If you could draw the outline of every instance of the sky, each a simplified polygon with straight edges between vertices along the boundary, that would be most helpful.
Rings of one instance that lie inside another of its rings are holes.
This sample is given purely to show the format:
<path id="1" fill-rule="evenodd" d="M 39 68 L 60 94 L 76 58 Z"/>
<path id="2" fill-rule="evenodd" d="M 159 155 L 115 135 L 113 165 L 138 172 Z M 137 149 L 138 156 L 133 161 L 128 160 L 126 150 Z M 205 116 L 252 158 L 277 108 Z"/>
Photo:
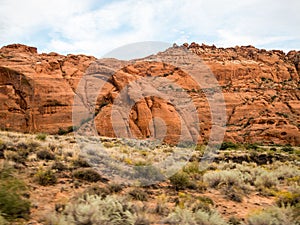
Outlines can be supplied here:
<path id="1" fill-rule="evenodd" d="M 300 50 L 300 0 L 159 0 L 110 0 L 0 0 L 0 46 L 16 43 L 20 43 L 37 47 L 39 53 L 46 52 L 56 52 L 62 54 L 80 54 L 93 55 L 99 58 L 116 48 L 137 42 L 149 41 L 181 44 L 195 42 L 209 44 L 214 44 L 218 47 L 233 47 L 237 45 L 253 45 L 258 48 L 273 49 L 280 49 L 286 52 L 292 49 Z"/>

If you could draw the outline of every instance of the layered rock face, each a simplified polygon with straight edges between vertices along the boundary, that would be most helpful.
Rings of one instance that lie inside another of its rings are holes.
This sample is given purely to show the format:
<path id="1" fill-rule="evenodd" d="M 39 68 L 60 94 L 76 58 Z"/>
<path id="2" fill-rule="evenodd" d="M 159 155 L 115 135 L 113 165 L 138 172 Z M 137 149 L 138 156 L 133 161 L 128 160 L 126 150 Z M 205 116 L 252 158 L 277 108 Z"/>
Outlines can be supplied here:
<path id="1" fill-rule="evenodd" d="M 252 46 L 229 48 L 224 49 L 213 46 L 200 45 L 193 43 L 187 47 L 201 57 L 205 63 L 209 66 L 217 78 L 222 88 L 226 103 L 227 113 L 227 121 L 226 138 L 229 140 L 234 140 L 238 142 L 254 142 L 290 144 L 299 145 L 300 141 L 299 129 L 300 127 L 300 92 L 299 73 L 300 75 L 299 62 L 300 52 L 292 51 L 287 54 L 279 50 L 268 51 L 261 49 L 257 49 Z"/>
<path id="2" fill-rule="evenodd" d="M 43 54 L 38 54 L 36 48 L 18 44 L 6 46 L 1 48 L 0 55 L 0 127 L 13 130 L 25 132 L 42 132 L 57 133 L 59 128 L 66 128 L 72 125 L 72 106 L 74 95 L 74 91 L 79 79 L 82 77 L 86 69 L 95 58 L 81 55 L 73 55 L 63 56 L 55 53 Z"/>
<path id="3" fill-rule="evenodd" d="M 38 54 L 36 48 L 20 45 L 11 45 L 0 48 L 0 128 L 20 131 L 57 133 L 59 128 L 65 129 L 72 125 L 72 108 L 76 94 L 91 114 L 97 114 L 94 120 L 98 134 L 111 137 L 118 136 L 144 138 L 156 138 L 172 144 L 179 142 L 180 138 L 200 142 L 208 142 L 212 127 L 216 121 L 212 121 L 212 105 L 209 100 L 210 80 L 197 82 L 190 73 L 213 74 L 217 80 L 224 96 L 226 107 L 226 127 L 225 140 L 236 142 L 256 142 L 300 145 L 300 139 L 300 92 L 299 88 L 300 52 L 292 51 L 286 54 L 281 51 L 269 51 L 257 49 L 251 46 L 228 48 L 221 48 L 193 43 L 168 49 L 164 52 L 138 60 L 134 60 L 127 62 L 114 59 L 103 59 L 96 61 L 96 58 L 82 55 L 71 55 L 63 56 L 55 53 Z M 79 82 L 84 75 L 91 81 L 82 86 Z M 189 52 L 193 57 L 181 57 L 181 51 Z M 88 97 L 84 95 L 87 91 L 91 92 Z M 213 108 L 221 108 L 221 103 Z"/>

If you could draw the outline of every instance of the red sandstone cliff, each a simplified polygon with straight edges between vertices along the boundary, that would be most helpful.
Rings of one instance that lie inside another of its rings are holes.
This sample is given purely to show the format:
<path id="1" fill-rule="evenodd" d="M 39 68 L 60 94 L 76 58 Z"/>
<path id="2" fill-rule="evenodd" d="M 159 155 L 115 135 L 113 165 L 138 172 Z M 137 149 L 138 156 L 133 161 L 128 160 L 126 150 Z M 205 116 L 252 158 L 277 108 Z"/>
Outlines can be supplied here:
<path id="1" fill-rule="evenodd" d="M 157 137 L 164 136 L 165 141 L 175 143 L 182 131 L 188 136 L 193 138 L 198 126 L 200 133 L 199 142 L 208 140 L 211 128 L 210 108 L 203 92 L 194 80 L 182 69 L 172 65 L 172 58 L 166 63 L 149 61 L 151 56 L 143 60 L 135 60 L 130 63 L 111 59 L 92 64 L 97 58 L 81 55 L 69 55 L 65 56 L 54 53 L 44 54 L 38 54 L 36 48 L 16 44 L 2 47 L 0 51 L 0 128 L 29 132 L 43 132 L 56 133 L 60 127 L 64 129 L 72 125 L 72 106 L 78 83 L 89 67 L 88 73 L 96 73 L 99 78 L 107 76 L 108 80 L 97 97 L 95 124 L 100 135 L 115 136 L 110 120 L 113 103 L 124 86 L 128 86 L 128 92 L 126 96 L 133 101 L 140 98 L 143 86 L 133 86 L 132 82 L 143 77 L 163 77 L 178 85 L 189 95 L 195 105 L 199 121 L 195 126 L 188 120 L 181 123 L 173 104 L 161 98 L 148 96 L 137 101 L 130 110 L 128 124 L 133 135 L 140 138 Z M 176 55 L 177 50 L 184 48 L 196 54 L 211 70 L 217 79 L 222 89 L 226 105 L 226 140 L 241 142 L 258 142 L 300 145 L 300 100 L 299 78 L 300 70 L 300 52 L 292 51 L 287 54 L 279 50 L 268 51 L 250 46 L 230 48 L 221 48 L 193 43 L 179 48 L 174 47 L 158 54 L 157 58 L 167 54 Z M 198 58 L 192 58 L 184 66 L 193 68 L 199 63 Z M 153 118 L 160 118 L 163 123 L 159 122 L 153 122 Z M 120 68 L 112 73 L 110 68 Z M 160 127 L 166 127 L 165 131 L 160 131 Z"/>

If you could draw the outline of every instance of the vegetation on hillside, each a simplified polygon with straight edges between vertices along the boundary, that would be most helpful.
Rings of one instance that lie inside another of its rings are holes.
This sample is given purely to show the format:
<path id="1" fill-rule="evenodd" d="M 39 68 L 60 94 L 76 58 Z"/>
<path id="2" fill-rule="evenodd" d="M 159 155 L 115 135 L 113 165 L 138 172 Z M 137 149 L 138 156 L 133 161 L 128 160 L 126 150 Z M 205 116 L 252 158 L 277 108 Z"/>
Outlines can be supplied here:
<path id="1" fill-rule="evenodd" d="M 42 134 L 34 135 L 6 132 L 0 132 L 0 224 L 23 224 L 30 220 L 40 221 L 44 224 L 53 225 L 75 224 L 73 225 L 92 224 L 122 225 L 131 224 L 203 224 L 245 224 L 249 225 L 298 224 L 300 212 L 300 174 L 299 147 L 283 146 L 262 146 L 255 144 L 238 145 L 231 143 L 223 143 L 220 152 L 214 156 L 216 160 L 205 167 L 201 168 L 201 161 L 205 148 L 197 145 L 189 162 L 181 169 L 164 181 L 144 186 L 136 184 L 120 183 L 105 174 L 98 173 L 89 157 L 83 157 L 82 153 L 73 136 L 55 136 Z M 131 141 L 115 139 L 103 138 L 102 142 L 109 155 L 122 164 L 132 167 L 145 177 L 152 176 L 162 179 L 159 172 L 151 166 L 161 158 L 177 152 L 173 147 L 164 145 L 145 148 Z M 101 152 L 91 151 L 95 161 L 101 156 Z M 185 146 L 185 150 L 190 151 L 191 146 Z M 52 209 L 51 213 L 45 209 Z M 82 140 L 81 145 L 86 144 Z"/>

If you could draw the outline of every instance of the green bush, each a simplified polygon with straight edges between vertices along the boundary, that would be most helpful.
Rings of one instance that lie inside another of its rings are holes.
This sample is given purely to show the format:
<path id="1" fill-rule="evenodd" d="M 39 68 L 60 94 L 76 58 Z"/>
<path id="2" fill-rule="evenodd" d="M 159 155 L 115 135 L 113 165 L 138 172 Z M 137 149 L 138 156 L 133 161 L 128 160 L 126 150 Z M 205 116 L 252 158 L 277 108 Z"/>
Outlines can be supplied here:
<path id="1" fill-rule="evenodd" d="M 246 144 L 245 146 L 247 150 L 257 150 L 259 148 L 258 144 L 254 143 L 248 143 L 250 144 Z"/>
<path id="2" fill-rule="evenodd" d="M 169 179 L 173 187 L 177 190 L 182 190 L 188 187 L 190 183 L 190 179 L 187 173 L 183 172 L 177 172 L 177 173 L 170 177 Z"/>
<path id="3" fill-rule="evenodd" d="M 41 133 L 36 135 L 36 139 L 43 141 L 45 141 L 47 137 L 48 136 L 44 133 Z"/>
<path id="4" fill-rule="evenodd" d="M 295 149 L 291 146 L 287 145 L 281 148 L 281 150 L 285 152 L 292 153 L 294 150 Z"/>
<path id="5" fill-rule="evenodd" d="M 295 187 L 297 188 L 294 188 L 289 191 L 281 191 L 276 193 L 276 203 L 279 207 L 284 206 L 296 206 L 300 204 L 300 187 Z"/>
<path id="6" fill-rule="evenodd" d="M 189 174 L 197 174 L 201 172 L 199 166 L 199 162 L 195 161 L 194 162 L 190 162 L 185 165 L 183 169 L 183 171 Z"/>
<path id="7" fill-rule="evenodd" d="M 223 142 L 220 147 L 220 150 L 233 149 L 237 149 L 239 146 L 237 144 L 230 142 Z"/>
<path id="8" fill-rule="evenodd" d="M 76 128 L 78 127 L 69 126 L 67 129 L 59 128 L 58 133 L 58 135 L 64 135 L 72 132 L 78 129 Z"/>
<path id="9" fill-rule="evenodd" d="M 16 177 L 15 177 L 13 169 L 6 163 L 2 163 L 0 166 L 0 215 L 2 214 L 2 218 L 0 217 L 0 221 L 2 220 L 4 224 L 5 219 L 9 220 L 19 218 L 23 218 L 28 219 L 30 212 L 30 201 L 23 197 L 26 193 L 27 189 L 26 185 Z"/>
<path id="10" fill-rule="evenodd" d="M 199 196 L 195 198 L 192 199 L 193 203 L 189 204 L 191 205 L 190 209 L 191 208 L 193 212 L 200 210 L 207 212 L 211 212 L 211 206 L 215 205 L 214 204 L 213 200 L 211 198 L 204 196 Z"/>
<path id="11" fill-rule="evenodd" d="M 56 176 L 55 175 L 52 171 L 48 169 L 49 170 L 45 170 L 43 169 L 41 167 L 35 175 L 35 179 L 38 183 L 39 184 L 45 186 L 49 185 L 53 185 L 56 184 L 57 180 Z"/>

